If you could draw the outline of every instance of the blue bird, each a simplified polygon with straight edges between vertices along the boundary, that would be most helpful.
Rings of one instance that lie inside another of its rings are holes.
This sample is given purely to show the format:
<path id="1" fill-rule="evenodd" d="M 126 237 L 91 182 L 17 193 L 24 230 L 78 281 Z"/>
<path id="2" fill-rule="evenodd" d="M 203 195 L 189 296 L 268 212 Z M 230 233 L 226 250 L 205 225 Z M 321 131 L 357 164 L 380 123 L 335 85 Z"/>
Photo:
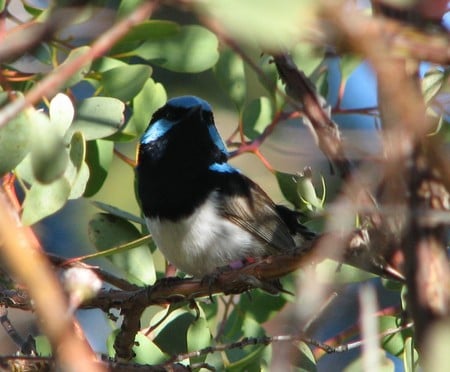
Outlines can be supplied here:
<path id="1" fill-rule="evenodd" d="M 141 139 L 136 170 L 138 195 L 147 225 L 156 244 L 168 261 L 187 274 L 199 278 L 212 273 L 216 268 L 251 257 L 258 257 L 292 252 L 306 240 L 312 239 L 315 235 L 298 222 L 298 214 L 283 206 L 276 205 L 260 187 L 228 163 L 229 153 L 215 126 L 212 109 L 206 101 L 194 96 L 184 96 L 171 99 L 154 113 L 149 126 Z"/>

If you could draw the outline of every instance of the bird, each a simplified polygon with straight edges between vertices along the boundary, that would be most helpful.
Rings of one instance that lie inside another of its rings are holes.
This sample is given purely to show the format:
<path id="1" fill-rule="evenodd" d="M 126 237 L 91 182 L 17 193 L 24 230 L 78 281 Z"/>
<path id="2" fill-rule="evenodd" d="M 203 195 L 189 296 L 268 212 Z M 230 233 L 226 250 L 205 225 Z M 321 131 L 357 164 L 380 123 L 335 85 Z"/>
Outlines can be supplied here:
<path id="1" fill-rule="evenodd" d="M 315 234 L 299 222 L 299 213 L 285 206 L 275 204 L 262 188 L 228 162 L 230 155 L 216 127 L 211 106 L 207 101 L 195 96 L 180 96 L 168 100 L 165 105 L 155 111 L 140 141 L 137 157 L 136 176 L 138 198 L 148 228 L 154 241 L 167 260 L 185 274 L 200 278 L 211 274 L 218 268 L 248 259 L 293 252 L 306 241 L 314 238 Z"/>

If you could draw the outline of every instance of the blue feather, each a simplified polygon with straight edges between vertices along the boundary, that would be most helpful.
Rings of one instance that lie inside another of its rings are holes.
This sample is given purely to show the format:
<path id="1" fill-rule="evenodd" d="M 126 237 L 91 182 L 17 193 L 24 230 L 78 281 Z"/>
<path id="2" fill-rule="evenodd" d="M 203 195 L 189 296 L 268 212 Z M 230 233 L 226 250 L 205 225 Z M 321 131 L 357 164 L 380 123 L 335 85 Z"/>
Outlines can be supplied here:
<path id="1" fill-rule="evenodd" d="M 178 122 L 169 121 L 165 119 L 159 119 L 159 120 L 152 124 L 149 128 L 144 134 L 141 139 L 141 144 L 147 144 L 160 138 L 176 124 Z"/>
<path id="2" fill-rule="evenodd" d="M 213 163 L 213 164 L 209 166 L 209 169 L 216 172 L 225 173 L 240 173 L 237 169 L 231 166 L 230 164 L 226 163 Z"/>
<path id="3" fill-rule="evenodd" d="M 173 98 L 167 101 L 168 105 L 173 107 L 184 108 L 188 109 L 197 106 L 201 106 L 203 110 L 207 111 L 212 112 L 212 108 L 209 104 L 208 102 L 195 96 L 181 96 L 179 97 Z"/>
<path id="4" fill-rule="evenodd" d="M 215 126 L 214 126 L 212 122 L 208 127 L 209 133 L 214 143 L 219 149 L 222 152 L 228 157 L 229 154 L 227 149 L 222 139 Z"/>

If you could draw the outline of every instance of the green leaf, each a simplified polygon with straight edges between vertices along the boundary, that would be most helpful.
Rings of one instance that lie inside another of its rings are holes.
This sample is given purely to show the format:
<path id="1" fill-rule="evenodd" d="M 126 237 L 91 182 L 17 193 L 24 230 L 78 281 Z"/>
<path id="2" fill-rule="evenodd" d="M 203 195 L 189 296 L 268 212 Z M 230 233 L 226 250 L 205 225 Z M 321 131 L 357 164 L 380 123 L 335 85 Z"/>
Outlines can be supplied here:
<path id="1" fill-rule="evenodd" d="M 0 129 L 0 177 L 12 170 L 24 159 L 31 149 L 34 136 L 34 123 L 30 114 L 30 110 L 21 113 Z M 0 102 L 6 102 L 7 94 L 3 92 L 0 92 Z"/>
<path id="2" fill-rule="evenodd" d="M 167 95 L 163 85 L 148 78 L 141 91 L 135 96 L 132 103 L 133 107 L 133 114 L 122 131 L 112 138 L 113 140 L 130 139 L 134 139 L 138 136 L 142 135 L 148 126 L 153 113 L 165 103 L 167 99 Z"/>
<path id="3" fill-rule="evenodd" d="M 445 72 L 438 68 L 434 68 L 427 71 L 427 72 L 422 80 L 422 91 L 424 96 L 425 102 L 428 102 L 434 98 L 439 92 L 443 86 L 447 79 L 449 72 Z"/>
<path id="4" fill-rule="evenodd" d="M 176 35 L 165 38 L 160 40 L 145 42 L 130 53 L 172 71 L 178 72 L 193 73 L 204 71 L 214 66 L 217 61 L 219 56 L 218 49 L 218 41 L 216 36 L 211 32 L 203 27 L 194 25 L 195 26 L 183 26 Z"/>
<path id="5" fill-rule="evenodd" d="M 108 204 L 98 201 L 93 201 L 92 204 L 98 208 L 115 216 L 118 217 L 137 223 L 141 224 L 145 224 L 145 220 L 144 219 L 130 213 Z"/>
<path id="6" fill-rule="evenodd" d="M 72 137 L 70 146 L 69 155 L 70 161 L 65 171 L 64 176 L 68 181 L 71 186 L 71 193 L 68 199 L 75 199 L 80 197 L 83 195 L 89 176 L 89 169 L 84 161 L 86 153 L 86 143 L 82 133 L 80 132 L 75 132 Z"/>
<path id="7" fill-rule="evenodd" d="M 189 325 L 186 338 L 187 340 L 188 351 L 197 351 L 209 346 L 210 346 L 212 338 L 208 323 L 204 318 L 200 317 Z M 199 363 L 205 361 L 206 355 L 198 357 L 191 358 L 191 363 Z"/>
<path id="8" fill-rule="evenodd" d="M 127 16 L 146 0 L 127 0 L 125 1 L 120 1 L 120 4 L 117 12 L 117 16 L 119 17 L 123 17 Z"/>
<path id="9" fill-rule="evenodd" d="M 126 43 L 144 41 L 153 41 L 158 40 L 176 35 L 180 31 L 180 26 L 176 23 L 171 21 L 161 20 L 146 20 L 137 25 L 133 26 L 128 32 L 117 44 L 120 45 Z"/>
<path id="10" fill-rule="evenodd" d="M 152 68 L 146 65 L 127 65 L 125 66 L 118 67 L 105 71 L 102 75 L 102 81 L 105 94 L 125 102 L 130 101 L 140 91 L 151 74 Z"/>
<path id="11" fill-rule="evenodd" d="M 84 193 L 84 197 L 90 197 L 96 194 L 101 188 L 105 181 L 108 174 L 108 170 L 113 159 L 114 143 L 115 142 L 98 139 L 100 140 L 88 141 L 87 145 L 86 162 L 89 169 L 90 176 Z"/>
<path id="12" fill-rule="evenodd" d="M 252 101 L 245 107 L 242 115 L 243 127 L 244 133 L 248 138 L 253 139 L 257 137 L 262 134 L 267 126 L 271 124 L 274 115 L 273 110 L 272 104 L 269 98 L 265 97 L 261 97 Z"/>
<path id="13" fill-rule="evenodd" d="M 40 15 L 43 11 L 44 9 L 37 6 L 36 5 L 35 3 L 39 4 L 39 2 L 29 1 L 22 1 L 23 6 L 24 8 L 31 16 L 36 17 Z"/>
<path id="14" fill-rule="evenodd" d="M 47 337 L 42 335 L 39 335 L 34 337 L 36 348 L 37 355 L 43 357 L 48 357 L 52 356 L 52 350 L 51 345 Z"/>
<path id="15" fill-rule="evenodd" d="M 37 111 L 33 111 L 31 119 L 34 122 L 35 128 L 32 149 L 31 160 L 34 176 L 39 182 L 48 184 L 62 176 L 66 169 L 68 164 L 68 153 L 61 134 L 60 133 L 60 128 L 54 126 L 46 115 Z"/>
<path id="16" fill-rule="evenodd" d="M 302 342 L 300 342 L 297 346 L 300 352 L 299 359 L 297 363 L 298 371 L 301 372 L 312 372 L 317 371 L 316 361 L 314 357 L 313 353 L 310 347 L 306 343 Z"/>
<path id="17" fill-rule="evenodd" d="M 124 122 L 124 114 L 123 114 L 125 107 L 123 103 L 116 98 L 106 97 L 93 97 L 83 100 L 77 109 L 75 119 L 68 132 L 69 135 L 76 131 L 81 131 L 87 141 L 102 138 L 112 135 L 120 129 Z"/>
<path id="18" fill-rule="evenodd" d="M 414 335 L 411 329 L 406 329 L 396 333 L 382 338 L 381 342 L 383 349 L 393 355 L 400 356 L 404 353 L 405 339 Z M 401 319 L 393 316 L 383 316 L 379 318 L 380 332 L 384 332 L 388 330 L 397 328 L 401 323 Z"/>
<path id="19" fill-rule="evenodd" d="M 230 0 L 214 0 L 216 1 L 201 2 L 201 11 L 205 12 L 204 16 L 212 22 L 218 22 L 225 35 L 238 42 L 243 42 L 272 52 L 291 48 L 301 37 L 310 32 L 311 23 L 314 19 L 314 13 L 317 2 L 310 0 L 299 1 L 295 0 L 259 0 L 256 7 L 253 1 Z"/>
<path id="20" fill-rule="evenodd" d="M 150 365 L 162 363 L 168 359 L 168 355 L 163 352 L 158 346 L 142 333 L 138 332 L 135 337 L 135 343 L 133 347 L 133 352 L 135 353 L 135 357 L 133 359 L 134 362 L 140 364 L 146 364 Z"/>
<path id="21" fill-rule="evenodd" d="M 216 76 L 219 82 L 233 102 L 240 110 L 244 104 L 246 97 L 246 81 L 244 64 L 243 60 L 239 56 L 229 49 L 226 49 L 220 53 L 220 58 L 214 69 Z"/>
<path id="22" fill-rule="evenodd" d="M 320 199 L 317 194 L 314 186 L 312 182 L 312 174 L 310 168 L 306 168 L 302 173 L 296 176 L 297 192 L 301 200 L 302 204 L 301 209 L 305 209 L 313 211 L 319 211 L 323 209 L 324 196 Z M 323 187 L 325 187 L 325 184 L 323 180 Z"/>
<path id="23" fill-rule="evenodd" d="M 98 250 L 103 251 L 140 238 L 142 236 L 135 226 L 125 219 L 105 213 L 98 213 L 89 221 L 88 228 L 88 235 L 90 240 Z M 156 275 L 151 254 L 147 244 L 126 252 L 115 254 L 109 257 L 115 265 L 125 271 L 128 275 L 128 279 L 134 283 L 139 284 L 149 284 L 154 283 L 156 279 Z"/>
<path id="24" fill-rule="evenodd" d="M 302 207 L 303 203 L 298 193 L 297 188 L 297 181 L 298 175 L 281 172 L 277 171 L 275 174 L 278 184 L 283 195 L 288 201 L 294 205 L 296 209 L 300 209 Z"/>
<path id="25" fill-rule="evenodd" d="M 244 337 L 260 337 L 265 336 L 265 332 L 260 323 L 251 318 L 246 316 L 246 312 L 244 308 L 240 307 L 234 309 L 227 320 L 224 335 L 224 342 L 233 342 Z M 227 357 L 230 362 L 227 366 L 227 370 L 245 370 L 246 367 L 261 359 L 264 350 L 267 346 L 259 344 L 260 345 L 248 346 L 244 349 L 231 349 L 226 351 Z"/>
<path id="26" fill-rule="evenodd" d="M 73 120 L 74 116 L 74 108 L 72 103 L 70 99 L 66 94 L 59 93 L 51 100 L 49 110 L 49 115 L 50 121 L 53 127 L 57 132 L 58 135 L 62 138 L 70 126 Z"/>
<path id="27" fill-rule="evenodd" d="M 324 57 L 324 52 L 312 44 L 303 42 L 296 44 L 291 53 L 292 58 L 300 70 L 301 70 L 308 76 L 314 78 L 315 73 L 320 65 L 322 64 Z"/>
<path id="28" fill-rule="evenodd" d="M 72 135 L 70 146 L 62 150 L 64 155 L 68 160 L 63 175 L 50 183 L 46 184 L 41 184 L 31 177 L 32 186 L 29 192 L 27 192 L 23 206 L 24 208 L 22 219 L 23 223 L 31 225 L 42 219 L 54 213 L 63 207 L 69 198 L 73 199 L 79 197 L 83 194 L 89 175 L 89 170 L 84 162 L 85 154 L 85 141 L 81 132 L 76 132 Z M 27 176 L 30 161 L 25 161 L 18 167 L 19 177 L 23 175 Z"/>
<path id="29" fill-rule="evenodd" d="M 142 333 L 138 332 L 135 337 L 134 345 L 132 350 L 135 354 L 134 362 L 141 364 L 150 364 L 148 365 L 158 364 L 162 363 L 168 359 L 169 355 L 165 354 L 151 340 Z M 107 339 L 106 346 L 107 344 L 108 355 L 112 358 L 116 357 L 116 353 L 114 347 L 114 343 L 118 333 L 120 333 L 118 329 L 111 333 Z"/>
<path id="30" fill-rule="evenodd" d="M 417 370 L 419 366 L 419 357 L 418 353 L 414 347 L 414 341 L 412 337 L 406 337 L 404 345 L 403 360 L 404 372 L 413 372 Z"/>
<path id="31" fill-rule="evenodd" d="M 250 316 L 256 321 L 261 324 L 272 318 L 274 316 L 279 313 L 280 309 L 286 304 L 286 299 L 281 296 L 273 296 L 261 291 L 257 290 L 252 292 L 251 297 L 246 296 L 242 296 L 238 304 L 246 311 L 246 316 Z"/>
<path id="32" fill-rule="evenodd" d="M 186 339 L 188 330 L 195 319 L 194 315 L 184 309 L 180 308 L 170 312 L 170 313 L 164 321 L 155 331 L 155 335 L 154 342 L 165 352 L 171 355 L 173 355 L 187 352 L 187 339 Z M 166 316 L 166 310 L 156 315 L 152 320 L 152 324 L 154 324 L 160 320 L 162 316 Z"/>
<path id="33" fill-rule="evenodd" d="M 49 184 L 41 184 L 37 182 L 33 184 L 31 188 L 27 193 L 23 205 L 22 223 L 25 225 L 31 225 L 61 209 L 65 204 L 70 194 L 71 190 L 69 182 L 63 177 Z"/>
<path id="34" fill-rule="evenodd" d="M 67 88 L 72 86 L 84 79 L 84 78 L 90 69 L 91 63 L 89 62 L 80 67 L 75 73 L 71 74 L 71 77 L 64 83 L 62 88 Z M 82 55 L 87 53 L 91 48 L 88 46 L 82 46 L 71 50 L 68 56 L 61 65 L 56 68 L 54 72 L 55 73 L 62 68 L 67 64 L 78 58 Z"/>

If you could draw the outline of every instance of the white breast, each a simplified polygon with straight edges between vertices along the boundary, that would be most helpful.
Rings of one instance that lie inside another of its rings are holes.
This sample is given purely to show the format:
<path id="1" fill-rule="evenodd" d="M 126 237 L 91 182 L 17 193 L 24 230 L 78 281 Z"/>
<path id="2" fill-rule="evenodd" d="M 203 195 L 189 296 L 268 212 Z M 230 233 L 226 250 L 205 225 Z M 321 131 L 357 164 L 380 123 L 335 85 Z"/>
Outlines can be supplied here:
<path id="1" fill-rule="evenodd" d="M 219 216 L 214 202 L 217 197 L 217 192 L 213 192 L 201 207 L 192 215 L 182 220 L 177 222 L 156 218 L 146 218 L 147 225 L 155 242 L 168 261 L 174 264 L 177 268 L 186 273 L 197 277 L 201 277 L 215 270 L 215 268 L 251 256 L 259 256 L 264 254 L 264 246 L 248 232 L 231 222 Z"/>

